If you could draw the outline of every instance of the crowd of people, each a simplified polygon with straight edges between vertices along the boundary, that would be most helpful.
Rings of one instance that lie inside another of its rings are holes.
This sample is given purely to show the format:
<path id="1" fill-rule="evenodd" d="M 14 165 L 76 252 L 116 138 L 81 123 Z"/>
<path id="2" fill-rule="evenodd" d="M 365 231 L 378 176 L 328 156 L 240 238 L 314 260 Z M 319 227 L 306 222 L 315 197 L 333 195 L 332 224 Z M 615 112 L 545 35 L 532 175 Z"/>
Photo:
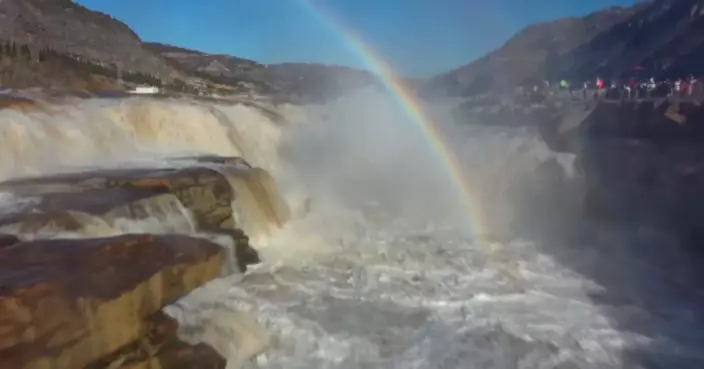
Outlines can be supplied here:
<path id="1" fill-rule="evenodd" d="M 566 95 L 573 98 L 590 99 L 638 99 L 663 98 L 704 99 L 704 79 L 693 76 L 683 78 L 657 80 L 653 77 L 646 79 L 631 78 L 617 79 L 603 79 L 599 77 L 594 79 L 577 83 L 563 79 L 556 85 L 547 80 L 542 82 L 542 86 L 537 84 L 532 86 L 532 94 L 555 94 Z M 520 89 L 525 92 L 525 88 Z"/>
<path id="2" fill-rule="evenodd" d="M 574 96 L 581 95 L 582 98 L 633 99 L 661 98 L 665 97 L 688 98 L 704 98 L 704 81 L 693 76 L 684 78 L 657 80 L 653 77 L 646 79 L 639 79 L 635 78 L 606 80 L 599 77 L 593 80 L 582 82 L 581 86 L 576 86 L 566 80 L 561 80 L 559 84 L 559 89 L 567 91 Z"/>

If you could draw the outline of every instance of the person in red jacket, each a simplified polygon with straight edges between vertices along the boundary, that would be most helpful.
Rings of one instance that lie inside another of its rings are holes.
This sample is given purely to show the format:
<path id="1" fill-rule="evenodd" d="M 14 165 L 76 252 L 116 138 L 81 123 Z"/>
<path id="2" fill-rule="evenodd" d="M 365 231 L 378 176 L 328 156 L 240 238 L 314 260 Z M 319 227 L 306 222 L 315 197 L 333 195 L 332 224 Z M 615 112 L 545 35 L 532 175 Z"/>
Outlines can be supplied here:
<path id="1" fill-rule="evenodd" d="M 680 96 L 688 96 L 689 86 L 690 81 L 686 78 L 682 80 L 680 87 Z"/>
<path id="2" fill-rule="evenodd" d="M 602 79 L 598 77 L 597 76 L 596 84 L 596 88 L 598 89 L 602 89 L 604 87 L 604 83 Z"/>

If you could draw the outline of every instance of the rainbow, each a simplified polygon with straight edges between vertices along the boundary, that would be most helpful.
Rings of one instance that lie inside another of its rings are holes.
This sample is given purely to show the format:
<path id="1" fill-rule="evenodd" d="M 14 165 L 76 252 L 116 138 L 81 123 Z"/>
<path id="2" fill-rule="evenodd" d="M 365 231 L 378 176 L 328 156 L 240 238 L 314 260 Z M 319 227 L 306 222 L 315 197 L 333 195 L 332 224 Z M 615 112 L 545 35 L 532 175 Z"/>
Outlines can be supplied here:
<path id="1" fill-rule="evenodd" d="M 424 113 L 420 104 L 406 86 L 402 80 L 397 77 L 390 66 L 380 57 L 352 30 L 347 27 L 333 14 L 318 4 L 314 4 L 314 0 L 298 0 L 301 7 L 319 21 L 336 32 L 354 53 L 358 55 L 367 68 L 379 77 L 386 90 L 390 92 L 396 101 L 410 118 L 418 124 L 423 134 L 427 138 L 446 171 L 459 196 L 464 207 L 467 211 L 468 220 L 472 234 L 479 236 L 486 236 L 489 232 L 484 219 L 480 200 L 474 197 L 471 186 L 464 180 L 460 164 L 445 142 L 433 123 Z"/>

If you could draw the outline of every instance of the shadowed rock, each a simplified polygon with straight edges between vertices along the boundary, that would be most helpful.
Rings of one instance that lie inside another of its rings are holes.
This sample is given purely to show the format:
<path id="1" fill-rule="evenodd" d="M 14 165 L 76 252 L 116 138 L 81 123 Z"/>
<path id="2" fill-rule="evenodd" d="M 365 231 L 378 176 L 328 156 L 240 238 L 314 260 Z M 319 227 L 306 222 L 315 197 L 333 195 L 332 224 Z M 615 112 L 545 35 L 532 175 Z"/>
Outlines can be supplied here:
<path id="1" fill-rule="evenodd" d="M 150 329 L 144 319 L 172 301 L 218 276 L 224 259 L 223 248 L 208 241 L 181 236 L 126 235 L 112 238 L 76 240 L 43 240 L 17 244 L 0 250 L 0 368 L 79 368 L 105 357 L 138 340 Z"/>
<path id="2" fill-rule="evenodd" d="M 190 345 L 180 340 L 177 336 L 179 326 L 177 321 L 160 312 L 148 317 L 145 321 L 145 335 L 139 340 L 87 366 L 86 369 L 121 368 L 128 369 L 153 369 L 157 368 L 180 369 L 225 369 L 226 361 L 211 347 L 205 344 Z"/>
<path id="3" fill-rule="evenodd" d="M 616 139 L 650 141 L 666 144 L 682 144 L 700 142 L 704 137 L 704 106 L 695 101 L 663 100 L 633 101 L 603 101 L 594 103 L 590 106 L 578 104 L 564 108 L 559 118 L 545 123 L 541 130 L 546 141 L 555 151 L 580 152 L 593 142 Z"/>
<path id="4" fill-rule="evenodd" d="M 14 235 L 4 234 L 0 234 L 0 250 L 5 249 L 3 248 L 9 247 L 17 243 L 21 242 L 18 237 Z"/>
<path id="5" fill-rule="evenodd" d="M 176 157 L 171 160 L 178 161 L 190 161 L 200 163 L 205 163 L 225 165 L 242 166 L 246 168 L 252 168 L 243 158 L 239 157 L 228 157 L 212 155 L 205 155 L 201 156 L 192 156 Z"/>
<path id="6" fill-rule="evenodd" d="M 540 129 L 543 137 L 553 150 L 574 153 L 578 156 L 576 173 L 585 185 L 584 206 L 585 213 L 593 218 L 635 225 L 646 225 L 671 231 L 696 250 L 700 249 L 697 239 L 704 233 L 704 204 L 701 200 L 704 187 L 704 147 L 700 144 L 704 139 L 704 106 L 695 101 L 663 100 L 644 101 L 600 101 L 588 107 L 572 107 L 558 120 L 544 124 Z"/>

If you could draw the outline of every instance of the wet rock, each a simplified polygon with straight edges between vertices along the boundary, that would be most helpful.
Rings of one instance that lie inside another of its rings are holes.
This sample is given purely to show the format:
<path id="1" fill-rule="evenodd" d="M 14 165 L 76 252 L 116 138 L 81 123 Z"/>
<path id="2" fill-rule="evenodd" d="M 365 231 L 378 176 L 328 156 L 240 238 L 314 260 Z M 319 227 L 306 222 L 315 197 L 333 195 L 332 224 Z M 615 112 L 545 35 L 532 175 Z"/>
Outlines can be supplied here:
<path id="1" fill-rule="evenodd" d="M 272 337 L 269 333 L 258 321 L 255 315 L 248 312 L 217 308 L 213 310 L 204 305 L 199 305 L 198 311 L 191 311 L 184 317 L 180 306 L 170 305 L 164 310 L 168 314 L 176 313 L 180 318 L 179 337 L 185 342 L 195 345 L 206 344 L 211 347 L 222 357 L 227 357 L 229 368 L 242 368 L 247 362 L 268 349 L 272 344 Z"/>
<path id="2" fill-rule="evenodd" d="M 193 224 L 183 224 L 177 227 L 194 227 L 192 231 L 223 234 L 232 238 L 235 248 L 234 255 L 241 270 L 245 270 L 247 265 L 259 262 L 257 252 L 249 246 L 249 237 L 268 232 L 273 227 L 280 227 L 289 217 L 288 207 L 279 194 L 275 182 L 267 172 L 258 168 L 252 168 L 241 158 L 205 156 L 177 159 L 216 165 L 218 170 L 197 165 L 185 168 L 129 169 L 101 170 L 8 181 L 0 185 L 3 190 L 12 192 L 20 196 L 30 196 L 39 200 L 18 213 L 0 216 L 0 229 L 22 234 L 35 235 L 46 229 L 67 231 L 90 237 L 92 232 L 99 232 L 100 236 L 110 235 L 110 231 L 118 219 L 142 220 L 151 217 L 165 217 L 176 214 L 186 223 L 192 218 Z"/>
<path id="3" fill-rule="evenodd" d="M 15 180 L 4 183 L 1 187 L 22 195 L 41 196 L 45 199 L 53 193 L 65 204 L 71 207 L 84 207 L 87 195 L 94 191 L 95 200 L 109 207 L 101 198 L 101 194 L 124 194 L 134 200 L 152 195 L 170 193 L 176 195 L 185 207 L 192 211 L 200 229 L 210 230 L 217 229 L 234 229 L 230 204 L 233 199 L 227 180 L 214 170 L 203 168 L 187 168 L 185 169 L 154 169 L 102 170 L 45 177 Z M 70 193 L 81 193 L 74 196 L 75 201 L 70 200 Z"/>
<path id="4" fill-rule="evenodd" d="M 178 161 L 190 161 L 198 163 L 207 163 L 225 165 L 242 166 L 246 168 L 252 168 L 250 164 L 246 162 L 243 158 L 237 157 L 227 157 L 212 155 L 206 155 L 202 156 L 187 156 L 174 158 L 171 160 Z"/>
<path id="5" fill-rule="evenodd" d="M 79 368 L 103 357 L 139 339 L 146 330 L 144 318 L 157 312 L 160 308 L 218 276 L 224 259 L 222 248 L 208 241 L 181 236 L 126 235 L 112 238 L 73 240 L 43 240 L 17 244 L 0 250 L 0 367 L 15 368 Z"/>
<path id="6" fill-rule="evenodd" d="M 156 191 L 150 190 L 106 189 L 91 189 L 81 192 L 52 192 L 38 193 L 34 195 L 38 201 L 32 203 L 18 211 L 0 216 L 0 228 L 7 232 L 19 235 L 23 238 L 42 238 L 43 231 L 54 232 L 68 232 L 79 233 L 85 236 L 106 236 L 115 233 L 111 226 L 117 218 L 140 219 L 148 217 L 156 210 L 165 211 L 164 206 L 157 209 L 158 205 L 168 204 L 168 199 L 174 196 L 169 194 L 160 194 Z"/>
<path id="7" fill-rule="evenodd" d="M 15 96 L 8 94 L 4 93 L 0 95 L 0 109 L 13 109 L 22 112 L 33 112 L 41 109 L 40 104 L 30 99 L 24 98 L 20 96 Z"/>
<path id="8" fill-rule="evenodd" d="M 5 248 L 13 245 L 20 242 L 19 238 L 17 236 L 8 234 L 0 234 L 0 251 Z"/>
<path id="9" fill-rule="evenodd" d="M 157 368 L 180 369 L 225 369 L 226 361 L 211 347 L 205 344 L 191 345 L 180 340 L 177 336 L 178 321 L 160 312 L 145 319 L 144 327 L 145 333 L 141 338 L 106 357 L 96 361 L 87 366 L 86 369 L 102 369 L 106 368 L 117 369 L 152 369 Z"/>

